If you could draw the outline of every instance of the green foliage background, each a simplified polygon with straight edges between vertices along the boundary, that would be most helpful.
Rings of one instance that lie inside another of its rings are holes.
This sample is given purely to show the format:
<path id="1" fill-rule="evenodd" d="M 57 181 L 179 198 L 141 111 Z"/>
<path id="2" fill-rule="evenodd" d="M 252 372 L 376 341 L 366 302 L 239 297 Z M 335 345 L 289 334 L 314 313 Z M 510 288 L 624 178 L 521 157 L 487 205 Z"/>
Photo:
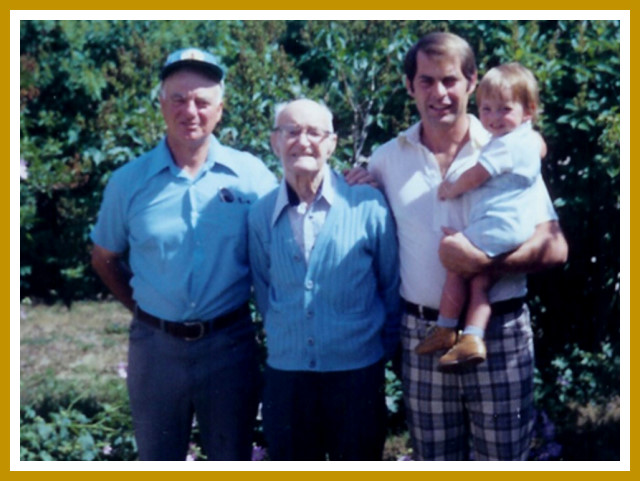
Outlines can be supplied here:
<path id="1" fill-rule="evenodd" d="M 89 267 L 90 232 L 96 216 L 104 186 L 114 169 L 155 145 L 163 137 L 163 125 L 156 96 L 159 87 L 158 70 L 169 51 L 186 46 L 199 46 L 221 57 L 227 69 L 226 111 L 216 133 L 222 142 L 257 155 L 277 173 L 280 165 L 270 152 L 268 138 L 275 104 L 301 95 L 322 100 L 333 110 L 340 143 L 333 162 L 337 168 L 350 166 L 368 156 L 373 149 L 419 119 L 403 85 L 402 60 L 410 45 L 420 36 L 434 30 L 448 30 L 465 37 L 476 51 L 480 75 L 495 64 L 515 60 L 530 68 L 539 80 L 544 111 L 538 125 L 550 148 L 543 165 L 543 173 L 570 246 L 570 261 L 562 268 L 530 276 L 530 292 L 541 381 L 552 386 L 559 382 L 557 355 L 570 359 L 574 352 L 600 352 L 603 341 L 614 358 L 619 351 L 620 177 L 620 42 L 618 21 L 555 21 L 21 21 L 21 53 L 20 104 L 21 157 L 28 163 L 28 179 L 21 181 L 21 297 L 48 302 L 98 298 L 107 294 Z M 619 386 L 619 378 L 607 379 L 607 385 Z"/>

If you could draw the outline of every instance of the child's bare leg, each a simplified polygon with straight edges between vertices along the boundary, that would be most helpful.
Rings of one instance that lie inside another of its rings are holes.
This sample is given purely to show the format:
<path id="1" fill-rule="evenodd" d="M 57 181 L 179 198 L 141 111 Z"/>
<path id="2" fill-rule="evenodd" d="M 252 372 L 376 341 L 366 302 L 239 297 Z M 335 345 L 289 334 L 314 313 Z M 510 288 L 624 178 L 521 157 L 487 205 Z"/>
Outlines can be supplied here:
<path id="1" fill-rule="evenodd" d="M 471 279 L 470 284 L 470 292 L 468 312 L 465 321 L 465 330 L 470 327 L 475 328 L 471 331 L 474 333 L 481 331 L 481 337 L 484 337 L 484 332 L 488 325 L 491 314 L 491 308 L 488 296 L 489 289 L 493 283 L 492 278 L 486 274 L 479 274 Z"/>
<path id="2" fill-rule="evenodd" d="M 458 320 L 467 296 L 467 284 L 464 278 L 452 272 L 447 272 L 447 276 L 442 294 L 438 319 L 435 328 L 429 332 L 416 348 L 415 352 L 419 354 L 428 354 L 440 350 L 448 349 L 452 347 L 456 341 Z"/>
<path id="3" fill-rule="evenodd" d="M 471 279 L 469 283 L 470 295 L 464 330 L 457 342 L 445 355 L 440 358 L 439 364 L 440 370 L 455 370 L 467 365 L 472 365 L 482 362 L 486 359 L 486 347 L 483 339 L 491 314 L 491 308 L 488 297 L 488 292 L 493 282 L 491 276 L 480 274 Z"/>
<path id="4" fill-rule="evenodd" d="M 446 319 L 455 319 L 457 326 L 457 323 L 467 298 L 467 281 L 461 276 L 455 273 L 448 271 L 440 301 L 439 316 Z"/>

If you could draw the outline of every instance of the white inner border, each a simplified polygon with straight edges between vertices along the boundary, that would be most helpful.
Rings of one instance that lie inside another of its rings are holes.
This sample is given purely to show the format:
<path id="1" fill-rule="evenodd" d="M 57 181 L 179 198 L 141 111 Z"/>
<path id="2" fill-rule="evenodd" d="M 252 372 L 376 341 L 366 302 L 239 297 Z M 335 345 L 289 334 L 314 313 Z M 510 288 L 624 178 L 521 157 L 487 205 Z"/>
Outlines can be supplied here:
<path id="1" fill-rule="evenodd" d="M 120 11 L 56 11 L 52 10 L 32 11 L 12 10 L 10 16 L 10 159 L 10 219 L 10 345 L 10 469 L 24 471 L 101 471 L 116 470 L 139 471 L 293 471 L 429 471 L 433 470 L 482 471 L 625 471 L 630 470 L 630 393 L 629 389 L 630 271 L 630 89 L 630 10 L 552 10 L 439 11 L 417 10 L 371 11 L 361 10 L 330 11 L 259 10 L 249 11 L 206 10 L 200 11 L 152 11 L 142 10 Z M 19 250 L 19 202 L 18 160 L 20 156 L 19 103 L 20 20 L 33 20 L 37 19 L 100 20 L 114 19 L 143 20 L 228 20 L 232 19 L 255 20 L 298 20 L 302 19 L 323 20 L 420 20 L 559 20 L 620 20 L 620 47 L 621 180 L 620 205 L 621 219 L 621 248 L 620 283 L 621 315 L 620 331 L 621 345 L 621 460 L 616 462 L 563 462 L 559 463 L 527 462 L 518 463 L 426 462 L 369 463 L 365 462 L 287 462 L 222 462 L 214 463 L 164 462 L 160 463 L 138 462 L 99 462 L 93 463 L 68 461 L 42 462 L 19 461 L 19 403 L 20 395 L 19 372 L 20 341 L 19 322 L 19 256 L 14 254 Z"/>

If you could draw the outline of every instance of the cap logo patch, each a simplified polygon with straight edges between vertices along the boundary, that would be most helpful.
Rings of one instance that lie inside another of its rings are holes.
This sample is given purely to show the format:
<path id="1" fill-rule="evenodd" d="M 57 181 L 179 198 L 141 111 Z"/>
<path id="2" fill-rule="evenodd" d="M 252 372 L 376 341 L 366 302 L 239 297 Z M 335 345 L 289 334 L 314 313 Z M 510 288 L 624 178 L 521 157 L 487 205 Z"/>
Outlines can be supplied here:
<path id="1" fill-rule="evenodd" d="M 194 49 L 190 49 L 183 52 L 180 57 L 180 60 L 188 60 L 205 61 L 205 57 L 203 53 L 201 51 Z"/>

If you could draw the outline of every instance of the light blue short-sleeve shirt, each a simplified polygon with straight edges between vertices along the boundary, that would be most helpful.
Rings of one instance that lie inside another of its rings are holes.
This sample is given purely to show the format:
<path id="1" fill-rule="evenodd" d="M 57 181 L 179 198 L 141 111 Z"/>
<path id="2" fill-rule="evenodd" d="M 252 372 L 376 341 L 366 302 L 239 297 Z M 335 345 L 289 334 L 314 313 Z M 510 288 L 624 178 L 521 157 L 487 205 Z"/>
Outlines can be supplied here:
<path id="1" fill-rule="evenodd" d="M 537 222 L 536 209 L 539 203 L 539 197 L 534 187 L 540 175 L 540 141 L 532 127 L 531 122 L 525 122 L 513 131 L 498 137 L 493 137 L 482 150 L 478 161 L 492 176 L 487 182 L 466 194 L 469 198 L 470 207 L 468 224 L 464 231 L 465 236 L 475 245 L 489 256 L 492 257 L 512 251 L 532 236 Z"/>
<path id="2" fill-rule="evenodd" d="M 91 234 L 94 243 L 114 253 L 127 253 L 133 275 L 130 281 L 134 299 L 144 311 L 171 321 L 214 318 L 238 307 L 249 299 L 251 283 L 247 245 L 247 217 L 250 206 L 259 198 L 277 186 L 276 178 L 257 157 L 222 145 L 212 136 L 207 161 L 193 179 L 175 165 L 165 139 L 154 149 L 116 170 L 107 185 L 97 222 Z"/>

